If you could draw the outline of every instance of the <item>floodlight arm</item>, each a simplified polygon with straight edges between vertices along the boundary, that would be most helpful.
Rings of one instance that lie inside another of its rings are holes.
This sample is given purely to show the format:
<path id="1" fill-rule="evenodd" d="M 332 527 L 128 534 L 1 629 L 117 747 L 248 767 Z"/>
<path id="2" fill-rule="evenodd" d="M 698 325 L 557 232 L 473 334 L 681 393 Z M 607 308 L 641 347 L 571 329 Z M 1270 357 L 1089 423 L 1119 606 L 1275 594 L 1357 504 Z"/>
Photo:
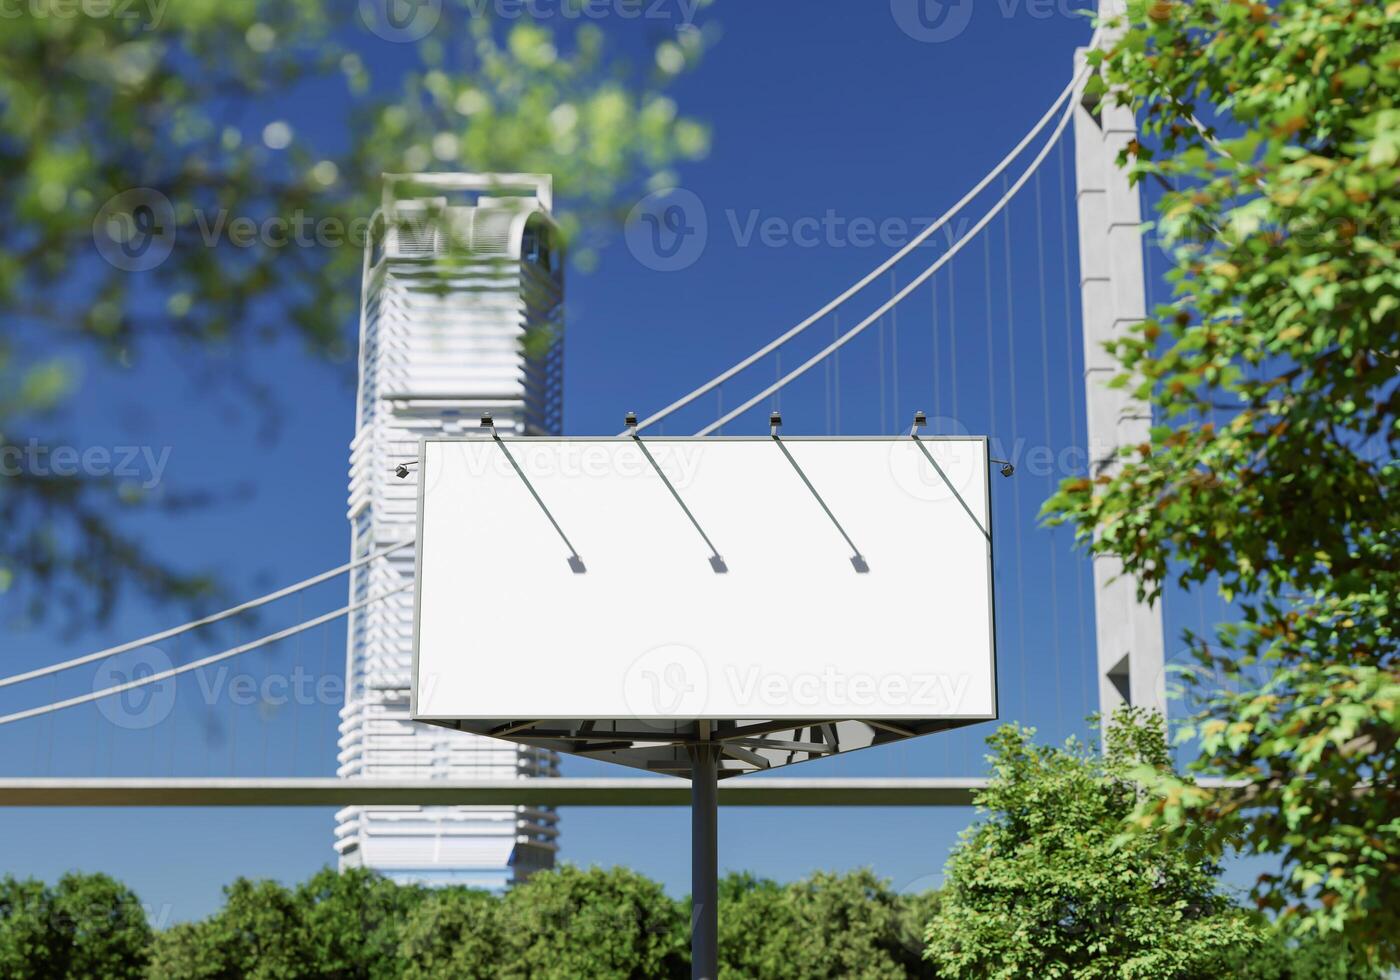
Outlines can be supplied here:
<path id="1" fill-rule="evenodd" d="M 489 428 L 493 438 L 524 485 L 565 545 L 569 552 L 568 564 L 575 574 L 582 574 L 586 572 L 586 567 L 580 555 L 555 517 L 546 504 L 497 431 L 491 413 L 487 412 L 481 415 L 480 424 L 482 428 Z"/>
<path id="2" fill-rule="evenodd" d="M 670 492 L 711 552 L 710 563 L 713 570 L 719 574 L 728 573 L 728 567 L 712 541 L 677 490 L 645 445 L 637 429 L 637 417 L 635 413 L 628 413 L 625 419 L 627 437 L 633 439 L 643 455 Z"/>
<path id="3" fill-rule="evenodd" d="M 770 415 L 771 437 L 807 489 L 852 551 L 851 564 L 859 574 L 869 573 L 869 566 L 867 560 L 806 474 L 780 437 L 779 430 L 782 424 L 781 414 L 775 411 Z"/>
<path id="4" fill-rule="evenodd" d="M 927 417 L 925 412 L 919 411 L 915 413 L 912 426 L 909 434 L 911 438 L 917 441 L 921 430 L 927 427 Z M 989 457 L 989 463 L 1001 464 L 1001 473 L 1003 477 L 1008 478 L 1012 477 L 1016 471 L 1013 463 L 1007 460 Z"/>

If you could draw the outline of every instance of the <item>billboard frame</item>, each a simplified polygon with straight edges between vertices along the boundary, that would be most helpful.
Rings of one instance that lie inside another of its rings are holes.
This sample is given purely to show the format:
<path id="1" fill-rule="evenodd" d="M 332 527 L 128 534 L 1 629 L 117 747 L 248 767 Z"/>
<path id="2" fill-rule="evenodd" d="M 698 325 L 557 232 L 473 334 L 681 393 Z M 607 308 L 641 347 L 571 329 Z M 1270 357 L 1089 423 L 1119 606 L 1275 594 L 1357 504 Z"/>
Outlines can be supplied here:
<path id="1" fill-rule="evenodd" d="M 410 717 L 420 722 L 585 757 L 611 761 L 651 771 L 684 776 L 691 771 L 690 748 L 712 741 L 728 748 L 717 772 L 719 779 L 775 767 L 733 742 L 771 741 L 807 745 L 811 749 L 790 751 L 784 765 L 995 720 L 999 717 L 999 687 L 997 683 L 994 525 L 991 496 L 991 463 L 989 439 L 984 436 L 859 435 L 851 436 L 670 436 L 642 437 L 637 435 L 563 436 L 502 435 L 483 420 L 483 434 L 420 439 L 415 562 L 415 583 L 421 582 L 425 542 L 423 518 L 427 486 L 425 474 L 428 444 L 479 443 L 492 440 L 505 444 L 574 443 L 789 443 L 918 442 L 980 444 L 985 473 L 983 502 L 988 523 L 984 530 L 987 553 L 988 647 L 991 705 L 990 714 L 952 715 L 931 719 L 915 714 L 874 719 L 785 716 L 781 718 L 679 718 L 633 715 L 605 721 L 568 716 L 537 715 L 529 718 L 473 718 L 418 714 L 422 590 L 415 589 L 411 670 Z M 739 756 L 747 754 L 748 765 L 736 765 Z"/>

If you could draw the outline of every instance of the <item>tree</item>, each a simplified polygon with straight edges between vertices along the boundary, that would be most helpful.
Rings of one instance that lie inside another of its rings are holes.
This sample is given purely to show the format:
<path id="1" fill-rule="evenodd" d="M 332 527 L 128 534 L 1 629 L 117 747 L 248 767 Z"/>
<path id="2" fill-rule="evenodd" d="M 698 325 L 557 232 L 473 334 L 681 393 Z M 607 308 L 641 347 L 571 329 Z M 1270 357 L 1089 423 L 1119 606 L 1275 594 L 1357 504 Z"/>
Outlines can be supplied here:
<path id="1" fill-rule="evenodd" d="M 34 879 L 21 881 L 9 876 L 0 879 L 0 975 L 15 980 L 84 980 L 95 977 L 135 980 L 144 976 L 152 933 L 144 910 L 133 893 L 106 875 L 66 874 L 53 889 Z"/>
<path id="2" fill-rule="evenodd" d="M 964 833 L 951 858 L 939 907 L 927 928 L 927 956 L 941 976 L 989 978 L 1186 978 L 1219 976 L 1224 955 L 1259 942 L 1254 924 L 1216 889 L 1219 867 L 1185 850 L 1168 847 L 1162 835 L 1120 836 L 1143 788 L 1129 775 L 1142 766 L 1164 771 L 1170 764 L 1161 724 L 1130 710 L 1116 716 L 1106 735 L 1107 749 L 1103 755 L 1071 739 L 1063 748 L 1035 745 L 1032 730 L 1012 725 L 1001 727 L 989 740 L 993 773 L 988 787 L 975 799 L 982 819 Z"/>
<path id="3" fill-rule="evenodd" d="M 371 872 L 323 870 L 297 887 L 240 880 L 225 890 L 225 906 L 200 922 L 177 924 L 153 937 L 134 894 L 103 875 L 68 875 L 54 889 L 32 880 L 0 879 L 0 975 L 18 980 L 76 980 L 97 977 L 203 980 L 258 978 L 453 980 L 541 977 L 661 977 L 686 975 L 683 906 L 668 899 L 655 884 L 631 872 L 568 869 L 543 875 L 547 900 L 507 899 L 485 891 L 456 887 L 433 889 L 396 884 Z M 722 881 L 721 968 L 724 977 L 784 980 L 856 977 L 933 977 L 932 967 L 918 959 L 924 925 L 939 907 L 938 893 L 898 897 L 868 871 L 839 874 L 819 873 L 788 886 L 738 873 Z M 1382 976 L 1318 938 L 1298 945 L 1283 933 L 1265 930 L 1262 944 L 1226 957 L 1219 975 L 1251 980 L 1336 980 Z M 556 955 L 547 959 L 543 951 L 553 941 Z M 543 925 L 540 936 L 519 933 Z"/>
<path id="4" fill-rule="evenodd" d="M 381 173 L 460 169 L 553 173 L 574 256 L 587 262 L 592 235 L 615 217 L 621 192 L 673 184 L 672 163 L 704 154 L 707 134 L 662 93 L 668 82 L 700 58 L 704 34 L 691 23 L 662 34 L 651 71 L 631 69 L 605 51 L 601 33 L 592 24 L 559 33 L 526 18 L 503 28 L 472 0 L 416 5 L 410 33 L 371 16 L 380 4 L 293 0 L 251 0 L 237 3 L 17 4 L 6 13 L 0 43 L 0 164 L 8 178 L 0 188 L 0 427 L 0 591 L 23 598 L 32 617 L 53 606 L 72 610 L 74 620 L 109 612 L 124 590 L 185 600 L 208 595 L 215 581 L 193 570 L 171 567 L 127 529 L 122 514 L 143 506 L 183 507 L 200 498 L 58 467 L 48 453 L 64 440 L 62 414 L 80 362 L 130 365 L 159 343 L 179 353 L 206 398 L 222 384 L 266 402 L 251 355 L 259 342 L 291 332 L 315 355 L 341 359 L 350 347 L 365 223 L 379 201 Z M 320 145 L 277 116 L 280 104 L 308 91 L 341 94 L 354 107 Z M 374 84 L 367 65 L 391 50 L 400 69 Z M 238 236 L 239 221 L 257 223 L 252 236 Z"/>
<path id="5" fill-rule="evenodd" d="M 767 980 L 781 975 L 786 962 L 783 956 L 775 955 L 779 933 L 788 934 L 795 924 L 783 887 L 776 881 L 759 878 L 747 873 L 731 873 L 720 880 L 718 894 L 718 955 L 721 968 L 725 975 L 736 980 Z"/>
<path id="6" fill-rule="evenodd" d="M 1147 443 L 1124 448 L 1117 473 L 1067 482 L 1046 507 L 1051 522 L 1072 522 L 1086 547 L 1120 556 L 1143 597 L 1156 599 L 1170 581 L 1189 588 L 1214 583 L 1241 615 L 1212 638 L 1187 634 L 1198 665 L 1184 677 L 1185 692 L 1202 708 L 1184 735 L 1200 744 L 1199 771 L 1244 782 L 1244 789 L 1212 793 L 1167 774 L 1138 816 L 1145 827 L 1198 835 L 1217 855 L 1235 843 L 1280 861 L 1284 872 L 1259 878 L 1253 898 L 1299 936 L 1336 931 L 1388 964 L 1400 960 L 1400 793 L 1396 783 L 1400 713 L 1395 603 L 1400 591 L 1397 355 L 1400 350 L 1400 193 L 1400 23 L 1394 4 L 1325 0 L 1279 0 L 1273 3 L 1132 3 L 1114 48 L 1097 56 L 1113 95 L 1140 113 L 1143 135 L 1119 161 L 1135 178 L 1167 185 L 1156 229 L 1174 258 L 1175 299 L 1110 348 L 1122 370 L 1116 381 L 1152 404 L 1157 422 Z"/>
<path id="7" fill-rule="evenodd" d="M 626 868 L 584 870 L 569 865 L 538 873 L 506 894 L 502 904 L 507 957 L 499 977 L 538 980 L 572 980 L 581 976 L 603 980 L 658 980 L 688 976 L 689 931 L 687 913 L 656 883 Z"/>
<path id="8" fill-rule="evenodd" d="M 930 907 L 928 900 L 897 895 L 868 869 L 845 874 L 818 873 L 786 886 L 745 874 L 728 876 L 720 885 L 720 963 L 723 974 L 736 980 L 822 980 L 840 978 L 880 980 L 934 975 L 920 959 L 920 938 Z"/>
<path id="9" fill-rule="evenodd" d="M 321 980 L 387 980 L 401 976 L 400 947 L 407 924 L 425 898 L 425 889 L 411 885 L 401 885 L 365 869 L 350 869 L 342 873 L 328 867 L 291 890 L 275 882 L 238 879 L 225 890 L 225 903 L 221 909 L 202 922 L 178 925 L 156 937 L 149 977 L 159 978 L 317 978 Z"/>
<path id="10" fill-rule="evenodd" d="M 156 936 L 149 975 L 151 980 L 261 978 L 452 980 L 542 980 L 584 977 L 644 980 L 688 976 L 689 932 L 686 903 L 671 899 L 658 884 L 628 869 L 583 869 L 567 866 L 535 875 L 503 896 L 466 888 L 427 889 L 397 885 L 370 872 L 324 870 L 293 890 L 271 882 L 237 881 L 226 890 L 225 906 L 202 922 L 176 925 Z M 923 927 L 936 904 L 936 895 L 900 896 L 866 869 L 848 874 L 819 873 L 787 886 L 741 874 L 721 882 L 720 937 L 722 970 L 737 980 L 933 977 L 932 969 L 921 959 Z"/>
<path id="11" fill-rule="evenodd" d="M 153 980 L 287 980 L 315 976 L 303 915 L 293 892 L 274 881 L 252 881 L 240 878 L 224 889 L 225 904 L 219 911 L 199 923 L 178 925 L 156 937 L 148 976 Z"/>
<path id="12" fill-rule="evenodd" d="M 295 889 L 294 898 L 300 910 L 301 927 L 306 937 L 305 959 L 314 967 L 314 975 L 325 980 L 393 980 L 401 975 L 400 946 L 407 922 L 425 900 L 426 890 L 416 885 L 400 885 L 367 869 L 323 869 Z"/>
<path id="13" fill-rule="evenodd" d="M 404 924 L 398 950 L 404 980 L 492 980 L 503 975 L 507 958 L 506 935 L 500 900 L 488 892 L 468 889 L 449 888 L 436 891 L 415 907 Z"/>
<path id="14" fill-rule="evenodd" d="M 235 975 L 208 941 L 208 931 L 202 923 L 185 922 L 176 924 L 156 934 L 152 943 L 147 977 L 151 980 L 161 980 L 179 978 L 183 980 L 231 980 Z"/>

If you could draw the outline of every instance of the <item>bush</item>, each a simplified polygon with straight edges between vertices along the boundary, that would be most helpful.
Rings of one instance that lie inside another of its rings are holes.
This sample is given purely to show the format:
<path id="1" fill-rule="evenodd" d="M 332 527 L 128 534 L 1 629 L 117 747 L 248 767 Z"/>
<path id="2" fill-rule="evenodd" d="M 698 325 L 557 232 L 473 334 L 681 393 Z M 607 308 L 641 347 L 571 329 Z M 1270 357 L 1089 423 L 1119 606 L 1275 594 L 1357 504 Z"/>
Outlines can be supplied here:
<path id="1" fill-rule="evenodd" d="M 1035 746 L 1032 731 L 1010 724 L 991 737 L 993 777 L 976 802 L 984 818 L 964 834 L 952 858 L 940 908 L 928 928 L 928 957 L 943 976 L 984 978 L 1067 977 L 1121 980 L 1219 976 L 1223 958 L 1260 943 L 1255 923 L 1217 890 L 1218 867 L 1185 850 L 1165 846 L 1163 834 L 1123 835 L 1142 789 L 1132 774 L 1139 769 L 1157 771 L 1171 767 L 1161 723 L 1130 710 L 1119 714 L 1108 731 L 1108 750 L 1104 755 L 1071 741 L 1064 748 Z"/>
<path id="2" fill-rule="evenodd" d="M 1211 896 L 1209 911 L 1173 909 L 1169 898 L 1181 884 L 1159 886 L 1157 897 L 1146 901 L 1128 872 L 1118 884 L 1104 883 L 1105 809 L 1117 812 L 1119 787 L 1102 785 L 1099 797 L 1084 791 L 1099 766 L 1093 757 L 1056 749 L 1032 750 L 1022 730 L 1006 729 L 994 740 L 1016 771 L 1054 770 L 1029 810 L 1000 810 L 998 819 L 1033 828 L 1040 841 L 1000 865 L 1013 883 L 988 887 L 967 875 L 970 840 L 1001 848 L 1010 840 L 976 827 L 955 858 L 950 892 L 899 896 L 871 872 L 819 873 L 787 885 L 741 873 L 721 880 L 720 959 L 724 980 L 896 980 L 942 976 L 1229 977 L 1235 980 L 1379 980 L 1379 976 L 1325 941 L 1297 943 Z M 225 889 L 225 906 L 202 921 L 175 925 L 153 936 L 135 894 L 104 875 L 67 875 L 52 889 L 39 882 L 0 878 L 0 976 L 8 980 L 137 980 L 610 980 L 664 980 L 688 976 L 688 902 L 670 899 L 657 883 L 629 870 L 564 868 L 538 874 L 505 896 L 464 888 L 429 889 L 397 885 L 371 872 L 323 870 L 298 887 L 239 879 Z M 1127 898 L 1134 913 L 1095 931 L 1064 917 L 1065 901 L 1082 911 Z M 1163 921 L 1177 921 L 1181 936 L 1146 950 L 1132 931 L 1123 950 L 1111 946 L 1129 922 L 1146 936 Z M 1062 834 L 1034 814 L 1054 802 L 1049 816 L 1080 846 L 1080 870 L 1060 880 Z M 1020 916 L 1022 938 L 1040 937 L 1039 960 L 1016 951 L 1014 936 L 997 925 Z M 950 948 L 981 953 L 977 967 L 947 961 Z M 933 963 L 920 959 L 927 925 Z M 1203 867 L 1192 881 L 1209 883 L 1215 873 Z M 1231 952 L 1217 948 L 1225 935 L 1239 941 Z M 1063 913 L 1049 928 L 1042 907 Z M 1181 952 L 1192 941 L 1202 948 L 1195 959 Z M 1049 862 L 1040 877 L 1027 868 L 1037 861 Z M 983 806 L 1015 795 L 996 796 L 995 783 Z M 1061 937 L 1051 956 L 1044 937 Z M 1128 851 L 1126 868 L 1143 858 Z"/>
<path id="3" fill-rule="evenodd" d="M 99 977 L 109 980 L 134 980 L 144 975 L 153 934 L 136 895 L 105 874 L 66 874 L 53 889 L 35 880 L 0 879 L 0 975 L 10 980 L 76 980 Z"/>
<path id="4" fill-rule="evenodd" d="M 667 896 L 659 884 L 625 868 L 583 870 L 566 866 L 537 874 L 509 892 L 501 902 L 509 956 L 500 974 L 502 978 L 530 978 L 534 980 L 574 980 L 581 977 L 626 980 L 632 978 L 688 977 L 688 915 L 681 905 Z"/>
<path id="5" fill-rule="evenodd" d="M 722 881 L 720 909 L 720 973 L 735 980 L 822 980 L 826 978 L 855 978 L 879 980 L 935 976 L 920 958 L 922 930 L 932 906 L 928 896 L 908 897 L 894 894 L 887 883 L 866 869 L 848 874 L 820 873 L 786 886 L 747 875 L 733 875 Z"/>
<path id="6" fill-rule="evenodd" d="M 493 980 L 500 976 L 508 955 L 504 945 L 506 935 L 500 901 L 488 892 L 457 888 L 435 891 L 413 910 L 403 928 L 397 953 L 404 980 Z"/>

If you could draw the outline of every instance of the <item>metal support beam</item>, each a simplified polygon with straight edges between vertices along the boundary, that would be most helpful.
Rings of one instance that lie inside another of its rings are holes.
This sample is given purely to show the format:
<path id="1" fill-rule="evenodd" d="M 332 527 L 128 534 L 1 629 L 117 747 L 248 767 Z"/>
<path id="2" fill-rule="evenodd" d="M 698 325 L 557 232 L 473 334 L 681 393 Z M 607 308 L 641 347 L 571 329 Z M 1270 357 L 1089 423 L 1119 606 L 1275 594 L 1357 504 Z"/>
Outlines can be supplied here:
<path id="1" fill-rule="evenodd" d="M 1108 95 L 1094 105 L 1080 105 L 1075 111 L 1074 128 L 1082 302 L 1087 432 L 1091 478 L 1115 472 L 1119 447 L 1147 442 L 1151 423 L 1150 407 L 1133 398 L 1126 389 L 1109 389 L 1106 384 L 1119 370 L 1104 347 L 1146 317 L 1146 295 L 1139 191 L 1117 165 L 1118 154 L 1137 135 L 1133 112 Z M 1124 702 L 1166 713 L 1163 622 L 1160 606 L 1138 602 L 1132 578 L 1121 576 L 1121 561 L 1114 555 L 1096 555 L 1093 561 L 1099 698 L 1100 708 L 1105 717 Z M 1121 7 L 1121 0 L 1100 0 L 1100 14 L 1107 17 Z M 1076 71 L 1083 67 L 1087 51 L 1076 52 Z M 1110 47 L 1115 39 L 1106 32 L 1100 45 Z"/>
<path id="2" fill-rule="evenodd" d="M 691 783 L 681 778 L 640 776 L 627 778 L 527 778 L 508 780 L 395 780 L 316 778 L 82 778 L 0 778 L 0 807 L 160 807 L 482 805 L 631 807 L 684 806 L 691 802 Z M 716 792 L 719 806 L 971 806 L 973 794 L 987 785 L 984 778 L 776 778 L 751 775 L 742 780 L 724 780 Z"/>
<path id="3" fill-rule="evenodd" d="M 718 980 L 718 767 L 721 751 L 718 743 L 708 742 L 689 747 L 688 753 L 691 759 L 692 897 L 691 980 Z"/>

